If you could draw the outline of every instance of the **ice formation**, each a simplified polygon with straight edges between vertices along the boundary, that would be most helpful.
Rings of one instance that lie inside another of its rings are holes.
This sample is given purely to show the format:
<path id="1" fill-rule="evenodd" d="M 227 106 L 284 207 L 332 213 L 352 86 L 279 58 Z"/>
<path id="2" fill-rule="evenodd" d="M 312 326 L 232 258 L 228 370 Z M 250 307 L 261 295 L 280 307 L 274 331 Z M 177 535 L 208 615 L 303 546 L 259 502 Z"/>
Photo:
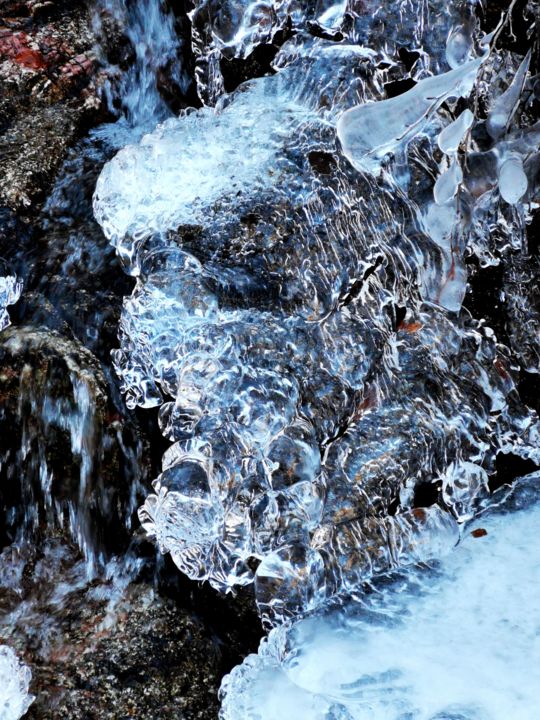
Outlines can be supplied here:
<path id="1" fill-rule="evenodd" d="M 307 110 L 294 104 L 294 99 L 272 91 L 271 83 L 262 82 L 240 94 L 236 102 L 215 109 L 205 109 L 189 114 L 180 122 L 174 118 L 164 123 L 152 134 L 146 136 L 138 146 L 128 146 L 119 152 L 114 161 L 108 164 L 100 176 L 96 189 L 96 216 L 108 236 L 122 249 L 126 237 L 140 239 L 185 225 L 202 225 L 212 206 L 247 190 L 272 188 L 286 170 L 281 155 L 285 139 L 300 125 L 300 119 L 306 120 Z M 100 202 L 100 197 L 108 195 L 109 189 L 120 185 L 124 188 L 114 201 Z"/>
<path id="2" fill-rule="evenodd" d="M 538 571 L 537 538 L 540 515 L 540 474 L 519 483 L 503 514 L 492 511 L 468 527 L 465 539 L 454 552 L 432 568 L 423 567 L 390 576 L 369 587 L 361 600 L 278 628 L 263 641 L 258 654 L 250 656 L 225 679 L 222 686 L 222 720 L 275 720 L 279 718 L 350 720 L 443 720 L 506 720 L 511 717 L 532 720 L 536 715 L 540 677 L 540 645 L 538 641 L 540 576 Z"/>
<path id="3" fill-rule="evenodd" d="M 460 525 L 472 517 L 486 496 L 497 453 L 512 453 L 540 462 L 537 416 L 519 402 L 513 377 L 516 356 L 526 371 L 536 372 L 538 316 L 516 297 L 516 313 L 528 313 L 518 342 L 500 345 L 493 330 L 461 308 L 467 285 L 466 254 L 493 265 L 509 246 L 522 253 L 528 204 L 535 199 L 539 183 L 530 160 L 539 149 L 540 131 L 528 118 L 527 63 L 493 49 L 477 27 L 473 3 L 433 1 L 429 3 L 223 3 L 199 2 L 194 12 L 200 93 L 216 106 L 185 112 L 121 151 L 103 170 L 94 197 L 95 216 L 138 283 L 125 302 L 115 362 L 129 406 L 158 407 L 161 430 L 171 442 L 152 493 L 139 513 L 144 527 L 185 573 L 225 591 L 254 582 L 260 611 L 270 623 L 325 604 L 336 594 L 356 591 L 369 577 L 449 551 L 457 540 Z M 245 58 L 253 46 L 283 30 L 285 16 L 296 30 L 273 58 L 274 75 L 253 79 L 224 96 L 219 57 Z M 414 87 L 389 100 L 384 85 L 403 70 L 402 50 L 416 57 L 408 76 Z M 433 497 L 432 507 L 418 508 L 417 489 L 428 486 Z"/>
<path id="4" fill-rule="evenodd" d="M 31 679 L 31 670 L 20 661 L 14 651 L 7 645 L 0 645 L 0 720 L 19 720 L 26 712 L 33 701 L 33 696 L 29 694 L 29 687 Z"/>
<path id="5" fill-rule="evenodd" d="M 483 61 L 481 57 L 443 74 L 430 77 L 420 81 L 413 89 L 396 97 L 381 101 L 364 104 L 347 111 L 340 116 L 337 126 L 337 134 L 344 153 L 354 167 L 361 171 L 376 172 L 380 171 L 382 158 L 390 153 L 398 154 L 405 151 L 408 142 L 422 132 L 432 116 L 447 99 L 470 95 L 479 69 Z"/>
<path id="6" fill-rule="evenodd" d="M 22 289 L 22 283 L 15 275 L 8 273 L 0 275 L 0 331 L 6 328 L 10 323 L 7 307 L 16 303 L 21 295 Z"/>

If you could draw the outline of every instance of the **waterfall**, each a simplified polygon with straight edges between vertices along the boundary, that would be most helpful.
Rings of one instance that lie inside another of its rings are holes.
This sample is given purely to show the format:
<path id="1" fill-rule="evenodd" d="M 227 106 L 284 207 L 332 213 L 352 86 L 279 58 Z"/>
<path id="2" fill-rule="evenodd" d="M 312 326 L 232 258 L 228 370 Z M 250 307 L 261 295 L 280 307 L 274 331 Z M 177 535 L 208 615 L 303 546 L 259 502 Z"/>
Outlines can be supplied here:
<path id="1" fill-rule="evenodd" d="M 152 129 L 159 122 L 173 115 L 160 89 L 166 76 L 177 93 L 186 92 L 190 82 L 184 71 L 180 60 L 181 40 L 176 31 L 173 13 L 165 9 L 165 3 L 160 0 L 142 0 L 135 2 L 128 0 L 98 0 L 95 13 L 95 24 L 98 37 L 106 35 L 112 22 L 126 38 L 129 44 L 127 68 L 123 70 L 113 67 L 109 68 L 110 80 L 106 88 L 110 110 L 117 114 L 115 102 L 118 97 L 121 109 L 121 116 L 131 130 L 139 134 Z"/>

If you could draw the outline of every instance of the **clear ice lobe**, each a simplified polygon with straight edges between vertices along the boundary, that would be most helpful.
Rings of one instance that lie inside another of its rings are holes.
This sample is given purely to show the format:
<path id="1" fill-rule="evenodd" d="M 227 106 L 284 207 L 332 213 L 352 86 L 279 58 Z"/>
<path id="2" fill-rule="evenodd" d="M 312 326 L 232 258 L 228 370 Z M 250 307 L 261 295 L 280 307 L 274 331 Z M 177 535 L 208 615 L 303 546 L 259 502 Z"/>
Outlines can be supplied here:
<path id="1" fill-rule="evenodd" d="M 540 516 L 539 476 L 519 481 L 506 513 L 491 512 L 473 524 L 460 546 L 431 569 L 426 567 L 398 573 L 373 585 L 360 599 L 277 628 L 262 643 L 257 655 L 251 655 L 223 681 L 221 720 L 275 720 L 281 718 L 351 720 L 383 720 L 459 718 L 463 720 L 506 720 L 510 717 L 535 718 L 540 682 L 540 647 L 538 640 L 540 576 L 537 565 L 537 533 Z"/>
<path id="2" fill-rule="evenodd" d="M 472 126 L 474 119 L 473 114 L 467 107 L 458 117 L 443 129 L 439 135 L 437 140 L 439 147 L 444 154 L 451 155 L 456 153 L 465 134 Z"/>
<path id="3" fill-rule="evenodd" d="M 19 299 L 22 292 L 22 283 L 14 274 L 6 274 L 4 275 L 0 275 L 0 331 L 9 326 L 10 322 L 7 307 L 16 303 Z"/>
<path id="4" fill-rule="evenodd" d="M 27 711 L 34 699 L 29 693 L 29 687 L 31 679 L 31 670 L 20 661 L 14 651 L 8 646 L 0 644 L 0 720 L 19 720 Z"/>
<path id="5" fill-rule="evenodd" d="M 499 171 L 499 187 L 500 193 L 503 199 L 510 204 L 515 205 L 525 195 L 528 185 L 528 180 L 523 168 L 523 163 L 520 155 L 509 155 L 501 164 Z"/>
<path id="6" fill-rule="evenodd" d="M 412 137 L 421 132 L 430 118 L 447 98 L 466 96 L 471 92 L 478 71 L 484 58 L 478 58 L 441 75 L 430 77 L 420 81 L 414 88 L 394 98 L 374 103 L 366 104 L 348 110 L 338 119 L 337 134 L 345 155 L 356 169 L 375 173 L 379 171 L 383 157 L 391 152 L 396 153 L 403 150 Z"/>

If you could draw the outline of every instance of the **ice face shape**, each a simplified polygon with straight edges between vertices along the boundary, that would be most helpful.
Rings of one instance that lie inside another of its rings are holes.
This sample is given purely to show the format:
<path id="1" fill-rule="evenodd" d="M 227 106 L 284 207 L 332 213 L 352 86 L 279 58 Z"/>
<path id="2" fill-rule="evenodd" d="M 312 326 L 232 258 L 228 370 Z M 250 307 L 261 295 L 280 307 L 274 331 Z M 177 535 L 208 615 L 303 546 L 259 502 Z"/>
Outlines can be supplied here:
<path id="1" fill-rule="evenodd" d="M 537 531 L 540 518 L 540 475 L 517 488 L 511 514 L 493 514 L 474 523 L 458 548 L 432 569 L 416 569 L 374 586 L 361 601 L 275 630 L 262 644 L 258 655 L 251 655 L 225 679 L 222 686 L 222 720 L 273 720 L 280 717 L 295 717 L 301 720 L 328 718 L 355 720 L 398 720 L 407 717 L 429 720 L 446 718 L 504 720 L 509 717 L 533 718 L 536 712 L 540 672 L 540 649 L 537 636 L 540 613 L 537 602 L 540 580 L 537 565 Z"/>
<path id="2" fill-rule="evenodd" d="M 494 229 L 521 238 L 525 208 L 506 217 L 498 186 L 500 160 L 534 142 L 535 130 L 510 129 L 501 142 L 476 145 L 473 86 L 490 93 L 484 77 L 497 72 L 494 56 L 466 59 L 453 70 L 422 79 L 412 91 L 397 98 L 413 123 L 401 144 L 401 117 L 388 112 L 383 88 L 388 57 L 378 44 L 374 49 L 358 46 L 357 24 L 342 44 L 298 35 L 282 47 L 275 75 L 250 81 L 209 109 L 182 115 L 120 153 L 103 171 L 95 196 L 96 217 L 138 281 L 133 294 L 125 302 L 115 363 L 129 406 L 158 407 L 160 428 L 171 444 L 152 492 L 139 513 L 145 529 L 186 574 L 223 590 L 254 582 L 259 608 L 268 624 L 326 604 L 336 593 L 353 592 L 372 576 L 443 553 L 455 544 L 460 524 L 472 516 L 489 491 L 486 479 L 499 452 L 514 452 L 534 461 L 540 459 L 537 417 L 518 402 L 511 370 L 514 355 L 499 344 L 493 332 L 461 309 L 468 282 L 464 259 L 467 249 L 488 254 Z M 384 123 L 373 130 L 374 148 L 399 147 L 400 156 L 365 168 L 363 154 L 351 164 L 336 142 L 336 119 L 383 106 Z M 432 50 L 440 67 L 458 7 L 443 12 L 432 30 L 403 9 L 405 28 Z M 389 27 L 397 9 L 392 5 L 367 21 L 366 38 L 378 21 Z M 452 97 L 463 93 L 468 110 L 457 123 Z M 427 488 L 434 505 L 419 509 L 419 488 Z M 441 156 L 437 141 L 449 126 L 443 144 L 449 154 Z"/>
<path id="3" fill-rule="evenodd" d="M 34 699 L 29 693 L 29 687 L 31 679 L 31 672 L 29 668 L 20 662 L 15 653 L 9 646 L 0 645 L 0 717 L 4 720 L 19 720 L 27 711 Z"/>

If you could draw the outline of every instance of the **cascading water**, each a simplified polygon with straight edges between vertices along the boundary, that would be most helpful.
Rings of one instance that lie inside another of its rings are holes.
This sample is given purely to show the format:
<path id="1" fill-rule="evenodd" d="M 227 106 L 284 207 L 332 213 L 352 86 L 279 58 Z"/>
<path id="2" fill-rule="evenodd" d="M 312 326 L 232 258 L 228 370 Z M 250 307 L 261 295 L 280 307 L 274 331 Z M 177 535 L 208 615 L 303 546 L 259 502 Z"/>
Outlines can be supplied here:
<path id="1" fill-rule="evenodd" d="M 162 89 L 165 84 L 169 89 L 167 94 L 174 95 L 178 98 L 189 93 L 191 81 L 182 66 L 181 57 L 182 41 L 177 32 L 173 13 L 167 10 L 164 3 L 158 0 L 142 0 L 138 3 L 127 0 L 98 0 L 95 13 L 96 36 L 105 36 L 109 30 L 111 23 L 121 30 L 128 44 L 127 69 L 122 70 L 104 61 L 109 66 L 107 82 L 104 89 L 106 93 L 109 107 L 117 115 L 120 108 L 120 116 L 115 128 L 110 128 L 109 139 L 119 136 L 116 142 L 127 142 L 130 136 L 135 138 L 153 129 L 157 124 L 173 114 Z M 122 133 L 127 128 L 128 136 Z"/>
<path id="2" fill-rule="evenodd" d="M 0 416 L 4 430 L 0 448 L 0 505 L 2 548 L 0 554 L 0 640 L 19 649 L 32 648 L 31 659 L 40 666 L 79 652 L 94 644 L 115 625 L 131 586 L 149 560 L 138 556 L 131 542 L 133 514 L 143 493 L 140 437 L 122 416 L 126 409 L 119 400 L 111 399 L 107 369 L 93 353 L 100 354 L 110 313 L 106 291 L 78 286 L 84 265 L 91 282 L 94 273 L 107 273 L 111 255 L 92 217 L 88 187 L 100 165 L 123 143 L 140 136 L 172 113 L 157 86 L 166 84 L 181 91 L 186 82 L 179 61 L 180 40 L 175 32 L 173 15 L 151 0 L 142 3 L 100 2 L 95 9 L 96 35 L 107 32 L 106 21 L 120 28 L 129 43 L 132 62 L 126 74 L 108 65 L 109 82 L 104 87 L 111 109 L 121 114 L 117 122 L 100 127 L 72 151 L 39 218 L 43 229 L 55 240 L 45 264 L 35 270 L 22 251 L 16 260 L 20 273 L 0 267 L 0 330 L 10 325 L 6 308 L 19 300 L 23 287 L 18 275 L 25 277 L 25 299 L 38 290 L 49 302 L 29 327 L 12 327 L 0 338 L 0 358 L 9 371 L 1 379 L 3 401 Z M 0 646 L 0 719 L 14 720 L 24 714 L 34 697 L 29 694 L 30 669 L 20 664 L 8 646 Z M 69 338 L 39 326 L 42 311 L 60 316 L 59 330 L 70 324 Z M 84 292 L 101 293 L 90 312 L 85 309 Z"/>

